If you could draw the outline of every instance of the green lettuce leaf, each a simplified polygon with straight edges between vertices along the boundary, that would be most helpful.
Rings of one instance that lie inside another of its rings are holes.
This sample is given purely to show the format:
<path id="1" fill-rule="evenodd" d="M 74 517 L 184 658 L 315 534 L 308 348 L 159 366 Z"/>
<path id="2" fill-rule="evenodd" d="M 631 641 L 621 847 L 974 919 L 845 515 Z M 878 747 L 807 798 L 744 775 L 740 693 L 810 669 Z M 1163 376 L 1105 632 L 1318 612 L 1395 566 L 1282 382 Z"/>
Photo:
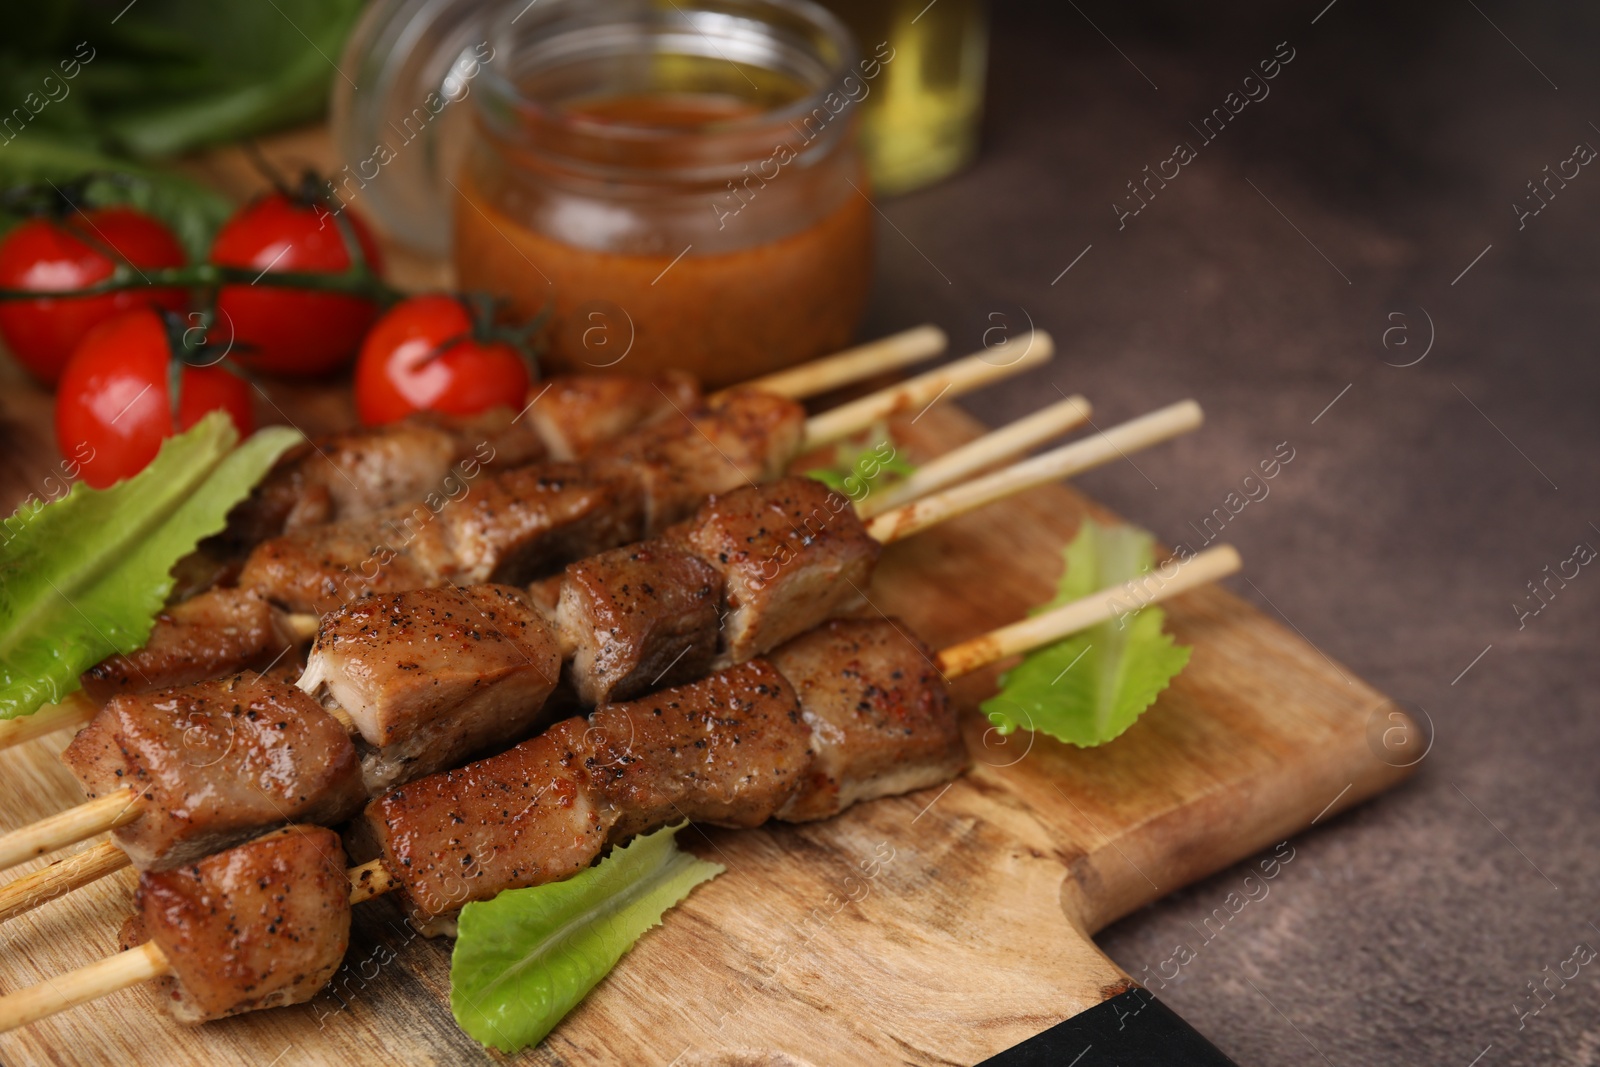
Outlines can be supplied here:
<path id="1" fill-rule="evenodd" d="M 991 721 L 1004 734 L 1021 726 L 1078 746 L 1091 747 L 1110 741 L 1124 732 L 1186 666 L 1191 650 L 1163 632 L 1164 611 L 1153 604 L 1028 654 L 1017 667 L 1002 675 L 998 694 L 980 705 Z M 1154 568 L 1153 536 L 1132 526 L 1104 526 L 1086 518 L 1076 538 L 1064 549 L 1065 569 L 1055 599 L 1035 611 L 1034 615 L 1139 577 Z"/>
<path id="2" fill-rule="evenodd" d="M 137 475 L 101 491 L 77 483 L 65 497 L 49 503 L 27 502 L 0 525 L 0 719 L 28 714 L 76 689 L 81 672 L 107 656 L 141 648 L 172 587 L 171 568 L 204 538 L 223 529 L 228 511 L 244 498 L 283 452 L 301 439 L 299 432 L 279 426 L 262 430 L 236 449 L 237 433 L 225 413 L 213 412 L 186 432 L 167 440 L 152 463 Z"/>
<path id="3" fill-rule="evenodd" d="M 867 444 L 855 447 L 844 444 L 835 446 L 832 466 L 806 470 L 806 476 L 819 481 L 836 491 L 855 498 L 862 488 L 872 485 L 881 477 L 884 487 L 912 474 L 916 468 L 896 448 L 885 429 L 880 427 Z"/>
<path id="4" fill-rule="evenodd" d="M 676 848 L 674 838 L 682 824 L 639 837 L 592 868 L 562 882 L 501 893 L 491 901 L 467 904 L 461 911 L 451 968 L 451 1006 L 458 1024 L 477 1041 L 509 1053 L 537 1043 L 600 982 L 636 941 L 697 886 L 721 873 L 724 868 Z"/>

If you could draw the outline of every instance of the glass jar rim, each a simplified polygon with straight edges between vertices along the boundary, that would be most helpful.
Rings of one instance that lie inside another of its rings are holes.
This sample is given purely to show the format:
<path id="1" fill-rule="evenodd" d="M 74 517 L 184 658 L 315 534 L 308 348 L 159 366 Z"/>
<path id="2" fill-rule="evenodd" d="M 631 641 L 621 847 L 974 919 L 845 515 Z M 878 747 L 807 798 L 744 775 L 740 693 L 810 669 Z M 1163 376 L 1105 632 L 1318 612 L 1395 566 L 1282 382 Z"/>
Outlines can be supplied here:
<path id="1" fill-rule="evenodd" d="M 712 165 L 675 168 L 681 177 L 724 170 L 730 164 L 752 161 L 774 147 L 762 134 L 809 118 L 845 84 L 860 56 L 852 32 L 834 15 L 813 0 L 699 0 L 669 3 L 670 11 L 652 3 L 593 0 L 536 0 L 497 20 L 489 38 L 497 54 L 503 49 L 511 54 L 506 62 L 486 65 L 477 110 L 478 120 L 502 136 L 514 136 L 517 127 L 560 131 L 567 151 L 539 150 L 581 170 L 616 175 L 632 168 L 585 158 L 592 153 L 603 158 L 621 149 L 680 144 L 691 138 L 708 144 L 719 142 L 730 151 L 699 162 Z M 736 58 L 789 76 L 803 87 L 798 96 L 777 106 L 694 124 L 671 125 L 593 118 L 531 94 L 518 84 L 518 60 L 557 67 L 576 58 L 644 56 L 679 53 L 723 60 L 738 69 Z M 680 23 L 675 39 L 683 43 L 697 42 L 709 48 L 642 48 L 660 38 L 673 38 L 668 21 Z M 518 46 L 516 33 L 554 24 L 558 29 L 528 48 Z M 828 128 L 806 150 L 826 149 L 849 123 L 827 124 Z M 712 35 L 720 20 L 743 35 Z M 527 29 L 516 26 L 525 15 L 538 13 Z M 588 53 L 571 51 L 587 39 Z M 737 150 L 741 141 L 751 146 L 745 153 Z M 757 53 L 769 62 L 754 62 Z"/>

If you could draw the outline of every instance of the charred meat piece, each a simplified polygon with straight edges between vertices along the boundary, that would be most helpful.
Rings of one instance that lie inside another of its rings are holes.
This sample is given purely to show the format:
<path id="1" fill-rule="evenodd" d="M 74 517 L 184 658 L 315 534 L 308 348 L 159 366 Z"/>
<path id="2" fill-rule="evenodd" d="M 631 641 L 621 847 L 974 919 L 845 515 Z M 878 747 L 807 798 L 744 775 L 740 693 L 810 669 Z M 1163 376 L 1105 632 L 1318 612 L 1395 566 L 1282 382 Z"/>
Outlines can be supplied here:
<path id="1" fill-rule="evenodd" d="M 324 618 L 299 688 L 321 699 L 331 699 L 351 717 L 365 742 L 362 760 L 366 790 L 372 795 L 391 785 L 456 764 L 473 755 L 524 736 L 540 724 L 545 702 L 558 681 L 561 661 L 556 639 L 519 590 L 507 586 L 480 585 L 459 588 L 447 586 L 363 599 Z"/>
<path id="2" fill-rule="evenodd" d="M 502 582 L 520 585 L 558 568 L 573 560 L 641 537 L 642 517 L 638 498 L 627 481 L 589 475 L 582 465 L 546 463 L 507 472 L 487 480 L 441 514 L 455 559 L 453 575 L 466 582 Z"/>
<path id="3" fill-rule="evenodd" d="M 395 507 L 369 518 L 336 522 L 267 541 L 254 550 L 242 571 L 239 582 L 292 611 L 328 612 L 364 596 L 405 591 L 453 582 L 500 581 L 519 584 L 571 560 L 639 537 L 639 503 L 626 483 L 591 477 L 579 465 L 538 464 L 479 479 L 457 499 Z"/>
<path id="4" fill-rule="evenodd" d="M 968 762 L 953 706 L 930 651 L 893 620 L 835 620 L 781 647 L 770 658 L 795 689 L 811 732 L 815 761 L 803 788 L 777 817 L 789 821 L 806 821 L 828 817 L 858 802 L 925 788 L 956 777 Z"/>
<path id="5" fill-rule="evenodd" d="M 859 600 L 870 579 L 882 548 L 869 534 L 846 497 L 809 478 L 788 477 L 766 486 L 739 488 L 706 502 L 691 521 L 672 531 L 723 576 L 726 608 L 718 667 L 765 653 Z"/>
<path id="6" fill-rule="evenodd" d="M 313 699 L 293 686 L 247 672 L 233 677 L 155 693 L 114 697 L 66 749 L 62 758 L 92 799 L 128 785 L 142 796 L 140 816 L 112 833 L 138 870 L 172 869 L 288 822 L 336 823 L 355 814 L 365 796 L 356 752 L 343 726 Z"/>
<path id="7" fill-rule="evenodd" d="M 460 417 L 421 412 L 401 421 L 324 435 L 285 454 L 248 498 L 230 513 L 228 528 L 216 541 L 241 550 L 282 533 L 330 521 L 364 517 L 409 499 L 420 499 L 430 492 L 451 493 L 450 476 L 472 480 L 480 466 L 508 467 L 534 462 L 545 454 L 537 433 L 507 408 L 496 408 L 476 416 Z"/>
<path id="8" fill-rule="evenodd" d="M 403 421 L 327 435 L 300 445 L 283 456 L 248 498 L 233 509 L 221 540 L 242 549 L 284 532 L 341 518 L 356 518 L 426 492 L 444 479 L 456 457 L 456 445 L 448 431 L 416 421 Z"/>
<path id="9" fill-rule="evenodd" d="M 683 373 L 671 373 L 657 378 L 642 379 L 621 375 L 571 375 L 552 378 L 546 385 L 534 384 L 536 393 L 544 389 L 526 413 L 525 422 L 531 424 L 554 460 L 570 461 L 586 455 L 598 445 L 616 439 L 633 430 L 699 405 L 701 397 L 697 381 Z"/>
<path id="10" fill-rule="evenodd" d="M 123 948 L 153 940 L 169 961 L 170 973 L 161 979 L 162 999 L 179 1022 L 191 1025 L 253 1010 L 309 1002 L 340 968 L 349 943 L 351 909 L 344 854 L 337 833 L 320 827 L 296 824 L 180 869 L 142 874 L 135 899 L 135 915 L 122 932 Z"/>
<path id="11" fill-rule="evenodd" d="M 607 551 L 568 566 L 562 583 L 557 618 L 564 645 L 572 649 L 570 673 L 578 698 L 589 707 L 611 700 L 627 700 L 660 686 L 669 686 L 706 674 L 718 651 L 721 580 L 717 572 L 679 546 L 661 539 Z"/>
<path id="12" fill-rule="evenodd" d="M 443 525 L 430 507 L 401 505 L 369 518 L 344 520 L 264 541 L 251 553 L 240 574 L 240 587 L 253 589 L 287 611 L 323 614 L 364 596 L 421 588 L 441 583 L 451 569 L 452 557 Z"/>
<path id="13" fill-rule="evenodd" d="M 800 786 L 811 763 L 811 730 L 802 718 L 795 692 L 770 663 L 758 660 L 715 674 L 701 681 L 629 703 L 607 704 L 590 714 L 589 743 L 594 752 L 590 773 L 619 817 L 611 835 L 615 842 L 685 818 L 734 828 L 761 825 L 787 803 Z"/>
<path id="14" fill-rule="evenodd" d="M 463 471 L 469 479 L 475 477 L 477 465 L 497 470 L 522 466 L 548 458 L 548 451 L 535 428 L 519 417 L 519 413 L 507 407 L 496 407 L 475 415 L 462 416 L 433 412 L 418 412 L 406 420 L 441 429 L 450 435 L 454 443 L 454 467 Z M 437 488 L 439 483 L 431 483 L 423 489 Z M 613 432 L 621 433 L 630 427 L 625 426 Z"/>
<path id="15" fill-rule="evenodd" d="M 214 589 L 172 606 L 158 614 L 145 647 L 127 655 L 113 655 L 82 675 L 83 690 L 98 704 L 120 693 L 140 693 L 198 682 L 243 669 L 261 669 L 292 658 L 285 654 L 296 642 L 281 626 L 277 612 L 261 595 L 247 589 Z"/>
<path id="16" fill-rule="evenodd" d="M 367 807 L 364 820 L 382 850 L 385 867 L 401 882 L 422 918 L 453 912 L 469 901 L 488 899 L 501 891 L 561 880 L 587 867 L 604 848 L 617 815 L 597 796 L 584 765 L 589 757 L 584 719 L 567 719 L 541 735 L 500 754 L 456 770 L 429 776 L 390 791 Z"/>
<path id="17" fill-rule="evenodd" d="M 644 502 L 646 532 L 652 536 L 691 514 L 708 496 L 779 476 L 800 445 L 804 427 L 804 409 L 791 401 L 750 390 L 734 390 L 684 413 L 684 417 L 669 417 L 612 444 L 597 448 L 590 458 L 591 468 L 602 475 L 634 482 Z"/>

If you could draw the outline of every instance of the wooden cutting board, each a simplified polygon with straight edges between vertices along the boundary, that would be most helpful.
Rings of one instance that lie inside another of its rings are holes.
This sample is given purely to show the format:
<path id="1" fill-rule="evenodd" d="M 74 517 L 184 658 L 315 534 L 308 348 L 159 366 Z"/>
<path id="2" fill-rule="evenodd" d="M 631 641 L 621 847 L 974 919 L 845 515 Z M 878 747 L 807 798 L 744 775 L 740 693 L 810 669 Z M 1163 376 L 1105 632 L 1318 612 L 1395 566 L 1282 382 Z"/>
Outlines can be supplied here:
<path id="1" fill-rule="evenodd" d="M 1190 667 L 1133 728 L 1111 745 L 1084 751 L 1020 732 L 1005 741 L 988 734 L 974 707 L 993 690 L 993 671 L 960 680 L 974 769 L 949 787 L 862 805 L 828 822 L 744 832 L 686 830 L 679 840 L 728 869 L 667 916 L 541 1046 L 510 1059 L 523 1064 L 763 1064 L 974 1063 L 1130 988 L 1129 979 L 1092 944 L 1092 933 L 1150 901 L 1270 846 L 1396 783 L 1426 743 L 1384 697 L 1228 592 L 1213 586 L 1170 603 L 1170 628 L 1194 649 Z M 483 1063 L 504 1060 L 462 1034 L 448 1011 L 449 943 L 414 937 L 391 900 L 358 907 L 352 948 L 335 997 L 186 1030 L 171 1023 L 148 988 L 126 992 L 0 1038 L 0 1060 L 7 1064 L 383 1065 Z M 1060 570 L 1060 549 L 1094 505 L 1068 488 L 1050 487 L 942 526 L 888 549 L 871 590 L 871 610 L 900 616 L 937 648 L 1016 619 L 1050 595 Z M 0 927 L 0 990 L 39 982 L 114 951 L 133 880 L 128 872 Z M 67 739 L 57 735 L 0 755 L 0 826 L 11 828 L 82 800 L 56 756 Z M 43 395 L 14 380 L 1 391 L 4 507 L 33 491 L 52 462 Z M 972 437 L 982 428 L 946 404 L 896 431 L 914 456 L 928 456 Z M 338 418 L 338 406 L 285 391 L 278 401 L 311 431 Z"/>

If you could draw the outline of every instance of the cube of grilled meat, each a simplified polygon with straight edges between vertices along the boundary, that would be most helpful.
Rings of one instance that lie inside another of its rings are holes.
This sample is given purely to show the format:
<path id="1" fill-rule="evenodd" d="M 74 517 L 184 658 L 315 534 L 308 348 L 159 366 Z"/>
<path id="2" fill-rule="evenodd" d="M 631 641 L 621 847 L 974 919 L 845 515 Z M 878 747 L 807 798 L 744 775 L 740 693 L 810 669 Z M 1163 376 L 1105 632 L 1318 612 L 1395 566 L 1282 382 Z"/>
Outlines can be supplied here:
<path id="1" fill-rule="evenodd" d="M 141 874 L 135 900 L 135 914 L 121 934 L 124 949 L 149 940 L 159 946 L 169 963 L 171 972 L 160 980 L 163 1001 L 179 1022 L 191 1025 L 254 1010 L 309 1002 L 338 970 L 348 947 L 351 921 L 350 889 L 340 837 L 330 829 L 296 824 L 179 869 Z"/>
<path id="2" fill-rule="evenodd" d="M 536 429 L 520 417 L 520 412 L 507 407 L 495 407 L 475 415 L 463 416 L 434 412 L 420 412 L 408 417 L 412 421 L 434 426 L 449 432 L 455 443 L 455 460 L 453 466 L 464 468 L 473 476 L 472 461 L 476 461 L 493 470 L 510 469 L 549 458 L 548 451 Z M 429 487 L 436 487 L 440 484 L 434 481 Z"/>
<path id="3" fill-rule="evenodd" d="M 448 432 L 415 420 L 402 421 L 330 434 L 306 442 L 284 454 L 246 500 L 231 510 L 227 529 L 218 540 L 242 549 L 283 532 L 342 518 L 355 518 L 424 492 L 444 478 L 455 459 L 456 446 Z"/>
<path id="4" fill-rule="evenodd" d="M 643 520 L 639 500 L 628 481 L 592 475 L 582 465 L 545 463 L 503 473 L 489 480 L 442 513 L 455 558 L 454 573 L 461 581 L 524 584 L 571 561 L 640 538 Z"/>
<path id="5" fill-rule="evenodd" d="M 250 554 L 238 581 L 292 611 L 327 612 L 362 596 L 403 591 L 453 582 L 470 583 L 492 581 L 519 584 L 577 558 L 639 537 L 640 505 L 628 483 L 594 477 L 577 465 L 543 463 L 480 478 L 455 499 L 432 504 L 402 505 L 363 519 L 340 521 L 266 541 Z"/>
<path id="6" fill-rule="evenodd" d="M 363 778 L 369 796 L 390 786 L 459 763 L 476 754 L 524 737 L 542 724 L 545 702 L 558 681 L 562 661 L 556 639 L 520 590 L 495 584 L 418 590 L 357 601 L 324 618 L 298 687 L 320 699 L 331 699 L 349 715 L 361 733 Z"/>
<path id="7" fill-rule="evenodd" d="M 882 548 L 869 534 L 847 498 L 812 479 L 790 476 L 766 486 L 746 486 L 718 496 L 702 506 L 693 519 L 672 531 L 723 576 L 726 605 L 719 667 L 765 653 L 862 599 Z"/>
<path id="8" fill-rule="evenodd" d="M 796 693 L 769 662 L 757 660 L 637 701 L 602 705 L 591 714 L 588 741 L 593 753 L 590 775 L 620 817 L 611 831 L 614 842 L 684 819 L 734 827 L 759 826 L 785 805 L 801 786 L 811 763 L 811 730 L 802 717 Z"/>
<path id="9" fill-rule="evenodd" d="M 279 662 L 296 662 L 288 653 L 296 643 L 282 625 L 279 613 L 259 593 L 244 589 L 212 589 L 165 609 L 156 619 L 144 648 L 126 655 L 113 655 L 85 672 L 81 680 L 85 693 L 98 704 L 120 693 L 140 693 L 202 681 L 245 669 L 264 669 Z"/>
<path id="10" fill-rule="evenodd" d="M 627 700 L 653 689 L 705 675 L 718 652 L 721 580 L 716 571 L 674 543 L 659 539 L 611 550 L 567 566 L 561 588 L 557 619 L 564 646 L 572 648 L 569 672 L 580 701 L 591 707 L 609 700 Z"/>
<path id="11" fill-rule="evenodd" d="M 812 736 L 815 762 L 803 788 L 777 817 L 791 822 L 826 818 L 858 802 L 928 787 L 956 777 L 968 763 L 954 708 L 930 651 L 903 625 L 890 620 L 836 620 L 788 643 L 770 657 L 797 693 Z"/>
<path id="12" fill-rule="evenodd" d="M 356 751 L 343 726 L 308 695 L 290 685 L 247 672 L 229 678 L 141 695 L 121 695 L 112 699 L 66 749 L 62 758 L 92 799 L 128 785 L 143 797 L 139 817 L 112 833 L 138 870 L 171 869 L 229 846 L 269 828 L 296 821 L 335 823 L 353 815 L 365 798 Z"/>
<path id="13" fill-rule="evenodd" d="M 423 505 L 402 505 L 375 516 L 338 521 L 270 539 L 253 549 L 239 576 L 240 587 L 252 589 L 287 611 L 324 614 L 360 597 L 438 585 L 452 569 L 453 559 L 446 532 L 436 513 Z"/>
<path id="14" fill-rule="evenodd" d="M 566 462 L 582 457 L 599 445 L 618 438 L 638 428 L 698 406 L 701 398 L 697 381 L 684 373 L 672 372 L 656 378 L 644 379 L 621 375 L 562 375 L 533 387 L 538 396 L 523 419 L 534 428 L 553 459 Z"/>
<path id="15" fill-rule="evenodd" d="M 588 755 L 585 719 L 569 719 L 505 752 L 452 771 L 431 775 L 392 790 L 366 807 L 367 827 L 382 850 L 385 867 L 403 884 L 419 917 L 431 917 L 453 912 L 469 901 L 489 899 L 501 891 L 561 880 L 587 867 L 602 852 L 617 816 L 596 793 L 584 765 Z"/>
<path id="16" fill-rule="evenodd" d="M 804 409 L 792 401 L 751 390 L 735 390 L 715 397 L 696 409 L 685 409 L 684 417 L 669 417 L 625 438 L 596 449 L 589 459 L 593 471 L 635 483 L 644 500 L 646 531 L 652 536 L 691 514 L 707 496 L 780 476 L 798 448 L 804 431 Z"/>
<path id="17" fill-rule="evenodd" d="M 248 498 L 230 513 L 228 529 L 217 540 L 242 549 L 284 532 L 339 519 L 358 518 L 435 491 L 450 496 L 452 471 L 460 466 L 456 479 L 472 480 L 480 466 L 509 467 L 532 463 L 546 453 L 537 432 L 507 408 L 495 408 L 476 416 L 462 417 L 425 412 L 391 423 L 328 434 L 301 445 L 281 458 Z"/>

